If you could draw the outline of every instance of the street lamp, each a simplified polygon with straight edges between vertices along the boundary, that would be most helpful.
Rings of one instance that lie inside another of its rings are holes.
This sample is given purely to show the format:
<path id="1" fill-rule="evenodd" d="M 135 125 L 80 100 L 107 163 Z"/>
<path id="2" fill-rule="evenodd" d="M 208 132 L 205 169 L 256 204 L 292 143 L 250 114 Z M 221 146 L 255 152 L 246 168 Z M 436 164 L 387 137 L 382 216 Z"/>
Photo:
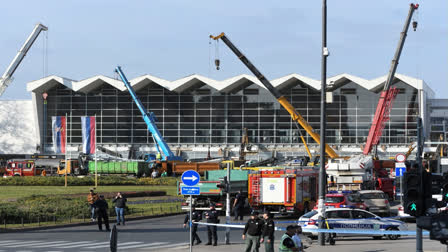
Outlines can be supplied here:
<path id="1" fill-rule="evenodd" d="M 43 102 L 43 139 L 41 149 L 41 153 L 45 153 L 46 138 L 46 134 L 47 116 L 47 101 L 48 93 L 44 92 L 43 94 L 42 92 Z"/>

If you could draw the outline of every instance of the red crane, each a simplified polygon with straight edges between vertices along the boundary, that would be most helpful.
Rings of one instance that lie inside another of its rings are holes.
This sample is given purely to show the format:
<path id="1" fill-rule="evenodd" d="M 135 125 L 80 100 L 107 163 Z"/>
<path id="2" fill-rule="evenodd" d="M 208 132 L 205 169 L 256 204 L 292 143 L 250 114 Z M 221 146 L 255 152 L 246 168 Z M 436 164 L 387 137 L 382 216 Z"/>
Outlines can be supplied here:
<path id="1" fill-rule="evenodd" d="M 411 22 L 412 14 L 413 16 L 414 11 L 418 9 L 419 5 L 417 4 L 410 4 L 410 8 L 398 45 L 393 59 L 391 65 L 389 72 L 388 77 L 385 83 L 379 99 L 375 114 L 363 152 L 364 155 L 368 155 L 371 151 L 373 146 L 378 144 L 382 134 L 384 128 L 386 123 L 390 117 L 390 113 L 394 99 L 395 99 L 398 93 L 398 89 L 390 87 L 394 77 L 397 67 L 403 46 L 407 35 L 407 31 Z M 417 22 L 413 21 L 412 23 L 414 31 L 416 30 L 417 26 Z"/>

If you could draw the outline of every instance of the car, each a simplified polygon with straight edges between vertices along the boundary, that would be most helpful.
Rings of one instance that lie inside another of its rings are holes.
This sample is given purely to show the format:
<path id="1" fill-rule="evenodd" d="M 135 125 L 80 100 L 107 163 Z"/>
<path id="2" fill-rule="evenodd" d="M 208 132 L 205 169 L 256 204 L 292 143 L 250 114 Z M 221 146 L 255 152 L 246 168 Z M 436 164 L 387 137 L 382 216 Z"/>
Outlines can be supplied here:
<path id="1" fill-rule="evenodd" d="M 367 207 L 361 199 L 360 200 L 359 194 L 353 193 L 346 194 L 342 193 L 328 193 L 330 194 L 326 194 L 325 201 L 325 206 L 328 208 L 349 208 L 366 209 Z"/>
<path id="2" fill-rule="evenodd" d="M 378 190 L 362 190 L 357 192 L 358 193 L 361 200 L 363 201 L 367 208 L 366 210 L 367 210 L 373 213 L 383 216 L 390 216 L 390 205 L 388 200 L 388 196 L 382 191 Z"/>
<path id="3" fill-rule="evenodd" d="M 327 209 L 325 212 L 330 229 L 344 229 L 367 230 L 386 230 L 407 231 L 407 224 L 399 220 L 386 218 L 382 218 L 372 213 L 362 209 L 342 208 L 335 208 L 331 209 Z M 299 218 L 298 223 L 303 229 L 303 234 L 313 238 L 317 237 L 318 232 L 308 231 L 314 229 L 318 229 L 318 220 L 321 215 L 320 211 L 314 210 L 307 213 Z M 384 235 L 370 234 L 347 234 L 337 233 L 337 236 L 369 236 L 375 239 L 381 239 Z M 385 236 L 391 240 L 399 239 L 400 235 L 390 234 Z"/>

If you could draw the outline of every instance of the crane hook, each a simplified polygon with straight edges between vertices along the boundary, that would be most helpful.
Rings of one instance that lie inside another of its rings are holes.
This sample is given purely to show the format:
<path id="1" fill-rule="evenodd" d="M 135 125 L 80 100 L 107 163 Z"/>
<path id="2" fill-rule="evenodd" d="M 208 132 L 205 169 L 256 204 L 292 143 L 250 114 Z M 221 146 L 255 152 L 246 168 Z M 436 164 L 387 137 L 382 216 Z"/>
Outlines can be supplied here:
<path id="1" fill-rule="evenodd" d="M 416 21 L 414 21 L 412 22 L 413 30 L 416 31 L 418 24 L 418 22 Z"/>
<path id="2" fill-rule="evenodd" d="M 220 60 L 219 59 L 215 59 L 215 62 L 216 70 L 220 70 Z"/>

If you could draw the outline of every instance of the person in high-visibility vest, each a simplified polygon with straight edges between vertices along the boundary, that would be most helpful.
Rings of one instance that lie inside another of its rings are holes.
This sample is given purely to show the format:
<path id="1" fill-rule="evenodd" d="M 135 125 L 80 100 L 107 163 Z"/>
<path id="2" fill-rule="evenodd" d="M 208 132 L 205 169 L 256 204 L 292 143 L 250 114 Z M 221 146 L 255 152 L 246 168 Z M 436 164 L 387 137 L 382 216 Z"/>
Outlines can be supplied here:
<path id="1" fill-rule="evenodd" d="M 280 245 L 279 246 L 279 251 L 281 252 L 285 252 L 302 251 L 298 247 L 294 242 L 292 238 L 294 236 L 296 229 L 293 225 L 289 225 L 286 229 L 287 230 L 285 234 L 282 236 Z"/>
<path id="2" fill-rule="evenodd" d="M 157 161 L 158 160 L 161 160 L 162 159 L 161 154 L 159 151 L 156 156 Z"/>

